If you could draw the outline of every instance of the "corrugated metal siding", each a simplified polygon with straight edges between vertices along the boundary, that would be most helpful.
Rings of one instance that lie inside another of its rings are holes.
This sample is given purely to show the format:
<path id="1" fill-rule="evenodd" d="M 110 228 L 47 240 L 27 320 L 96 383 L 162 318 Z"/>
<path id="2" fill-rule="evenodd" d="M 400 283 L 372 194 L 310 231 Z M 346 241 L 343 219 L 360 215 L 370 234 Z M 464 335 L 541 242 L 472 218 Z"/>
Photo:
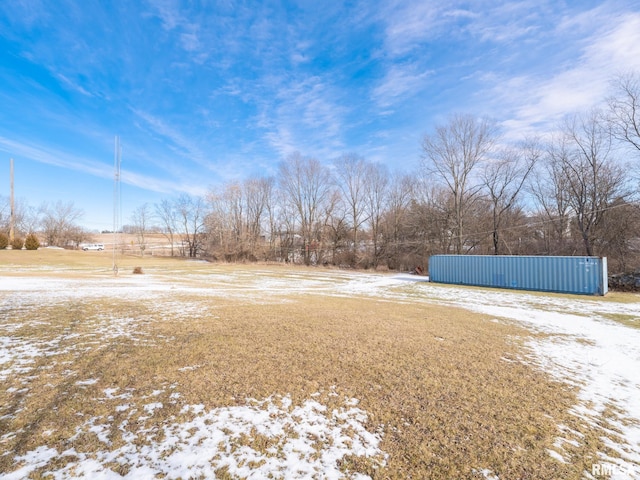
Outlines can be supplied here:
<path id="1" fill-rule="evenodd" d="M 607 264 L 606 258 L 579 256 L 552 257 L 548 256 L 502 256 L 452 255 L 434 255 L 429 258 L 429 279 L 434 282 L 518 289 L 596 295 L 605 295 L 608 289 Z"/>

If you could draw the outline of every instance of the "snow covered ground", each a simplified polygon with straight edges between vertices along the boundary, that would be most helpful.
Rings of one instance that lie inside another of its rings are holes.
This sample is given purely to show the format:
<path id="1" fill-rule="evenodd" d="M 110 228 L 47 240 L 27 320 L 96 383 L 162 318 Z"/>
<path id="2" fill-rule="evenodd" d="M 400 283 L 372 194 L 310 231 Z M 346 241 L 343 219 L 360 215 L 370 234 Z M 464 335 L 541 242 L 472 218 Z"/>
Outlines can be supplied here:
<path id="1" fill-rule="evenodd" d="M 543 295 L 512 291 L 463 288 L 428 283 L 421 277 L 406 275 L 382 275 L 326 271 L 292 270 L 274 274 L 273 270 L 241 270 L 223 275 L 208 273 L 204 270 L 179 278 L 157 275 L 99 279 L 95 281 L 38 277 L 0 277 L 0 379 L 26 371 L 35 357 L 47 354 L 56 348 L 56 338 L 44 344 L 30 344 L 11 335 L 16 326 L 2 314 L 8 308 L 29 308 L 34 305 L 63 304 L 71 298 L 120 298 L 153 300 L 165 311 L 188 316 L 185 304 L 176 304 L 166 293 L 172 291 L 224 298 L 241 298 L 246 302 L 264 303 L 289 301 L 290 295 L 366 296 L 395 302 L 448 304 L 486 314 L 500 321 L 515 322 L 531 330 L 545 334 L 530 341 L 522 359 L 568 383 L 579 387 L 579 402 L 573 413 L 592 423 L 609 406 L 619 413 L 609 420 L 609 428 L 618 433 L 605 441 L 621 458 L 602 456 L 602 463 L 594 473 L 607 472 L 615 479 L 640 478 L 640 297 L 636 303 L 620 303 L 594 297 Z M 363 428 L 368 414 L 356 407 L 357 399 L 346 399 L 343 408 L 331 411 L 312 398 L 300 405 L 292 405 L 289 397 L 252 400 L 252 405 L 205 411 L 198 405 L 184 406 L 184 413 L 192 415 L 189 421 L 164 426 L 164 438 L 140 448 L 134 439 L 120 448 L 89 457 L 79 452 L 59 452 L 44 446 L 16 459 L 21 468 L 2 478 L 20 478 L 59 455 L 74 455 L 78 461 L 52 473 L 55 479 L 82 474 L 92 478 L 122 478 L 104 465 L 123 460 L 138 466 L 126 473 L 129 479 L 164 472 L 171 478 L 196 474 L 209 476 L 211 465 L 251 478 L 264 478 L 266 471 L 281 472 L 285 478 L 305 477 L 315 472 L 325 472 L 326 478 L 342 478 L 336 461 L 348 454 L 376 457 L 383 464 L 385 455 L 378 447 L 382 432 L 372 434 Z M 249 446 L 238 446 L 236 439 L 256 430 L 271 438 L 280 455 L 267 457 Z M 124 319 L 101 332 L 101 338 L 122 335 L 138 336 L 135 319 Z M 331 448 L 318 453 L 304 438 L 331 438 Z M 83 428 L 99 433 L 106 428 L 107 418 L 89 420 Z M 151 401 L 143 412 L 131 413 L 151 417 L 163 404 Z M 551 454 L 563 462 L 562 429 L 559 425 L 559 440 Z M 281 433 L 285 429 L 299 429 L 296 441 L 287 439 Z M 614 321 L 615 316 L 635 324 L 637 328 Z M 121 410 L 129 408 L 124 395 Z M 137 435 L 146 435 L 143 428 Z"/>

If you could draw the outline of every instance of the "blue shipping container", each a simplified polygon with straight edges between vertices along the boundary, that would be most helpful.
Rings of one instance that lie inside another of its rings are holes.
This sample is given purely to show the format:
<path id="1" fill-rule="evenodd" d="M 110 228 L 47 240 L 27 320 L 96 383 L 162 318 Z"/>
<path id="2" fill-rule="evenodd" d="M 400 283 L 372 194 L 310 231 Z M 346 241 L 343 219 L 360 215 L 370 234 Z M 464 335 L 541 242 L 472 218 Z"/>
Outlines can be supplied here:
<path id="1" fill-rule="evenodd" d="M 605 295 L 608 290 L 607 257 L 569 256 L 520 256 L 434 255 L 429 258 L 429 277 L 432 282 L 517 289 L 592 295 Z"/>

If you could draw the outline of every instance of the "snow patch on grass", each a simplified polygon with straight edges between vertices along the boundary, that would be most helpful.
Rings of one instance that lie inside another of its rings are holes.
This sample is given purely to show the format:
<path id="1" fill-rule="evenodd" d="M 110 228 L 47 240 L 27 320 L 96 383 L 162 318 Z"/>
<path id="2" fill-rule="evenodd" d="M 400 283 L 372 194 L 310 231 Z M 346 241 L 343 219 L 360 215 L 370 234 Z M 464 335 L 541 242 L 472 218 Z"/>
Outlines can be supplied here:
<path id="1" fill-rule="evenodd" d="M 528 344 L 529 353 L 524 359 L 566 383 L 578 387 L 580 403 L 574 407 L 574 413 L 595 426 L 602 425 L 597 421 L 607 409 L 609 413 L 606 419 L 611 429 L 602 439 L 622 458 L 615 458 L 602 454 L 603 459 L 618 466 L 620 470 L 633 472 L 640 479 L 640 330 L 606 319 L 602 314 L 620 314 L 640 320 L 640 303 L 619 303 L 591 297 L 542 295 L 500 290 L 474 289 L 417 283 L 402 291 L 400 298 L 418 293 L 426 301 L 438 301 L 499 318 L 515 321 L 532 330 L 546 335 L 530 340 Z M 562 458 L 557 452 L 550 450 L 551 455 L 558 459 Z M 383 281 L 379 281 L 376 288 L 381 288 Z"/>
<path id="2" fill-rule="evenodd" d="M 606 319 L 617 314 L 640 324 L 640 303 L 620 303 L 598 298 L 457 287 L 426 283 L 425 278 L 409 275 L 383 275 L 348 272 L 305 271 L 295 272 L 254 271 L 219 275 L 207 269 L 201 273 L 167 277 L 149 275 L 126 278 L 103 278 L 91 286 L 83 279 L 23 277 L 0 278 L 0 294 L 5 294 L 0 309 L 27 309 L 33 306 L 64 304 L 73 299 L 125 298 L 132 301 L 143 300 L 170 319 L 202 315 L 196 308 L 172 297 L 171 293 L 217 298 L 241 299 L 251 303 L 286 302 L 293 293 L 349 297 L 363 296 L 394 302 L 452 305 L 488 315 L 500 321 L 513 321 L 542 335 L 530 340 L 523 358 L 504 361 L 527 361 L 565 382 L 579 388 L 579 402 L 573 413 L 594 424 L 607 411 L 606 421 L 615 434 L 607 435 L 606 443 L 622 457 L 602 459 L 640 476 L 640 330 Z M 130 466 L 127 476 L 134 479 L 135 473 L 154 475 L 179 457 L 185 461 L 181 476 L 199 475 L 199 457 L 181 449 L 190 442 L 202 432 L 217 436 L 221 430 L 206 431 L 215 421 L 205 428 L 199 421 L 212 414 L 194 406 L 185 413 L 195 416 L 188 428 L 195 428 L 194 433 L 180 430 L 180 424 L 164 427 L 168 439 L 145 447 L 128 444 L 120 450 L 96 456 L 76 453 L 75 474 L 103 474 L 109 470 L 103 464 L 116 458 Z M 300 476 L 291 470 L 298 459 L 303 472 L 315 471 L 321 458 L 335 458 L 342 450 L 336 450 L 328 456 L 309 455 L 309 447 L 302 438 L 267 437 L 267 444 L 277 446 L 278 454 L 261 453 L 256 445 L 238 445 L 227 438 L 206 465 L 240 473 L 250 464 L 258 471 L 274 465 L 285 475 Z M 88 337 L 68 334 L 47 342 L 32 341 L 18 335 L 19 326 L 8 321 L 0 326 L 0 380 L 27 374 L 38 357 L 58 354 L 72 338 L 74 344 L 65 348 L 79 350 L 88 346 Z M 105 319 L 93 319 L 100 334 L 95 340 L 121 337 L 145 342 L 145 334 L 140 332 L 140 319 Z M 338 434 L 341 418 L 307 403 L 295 408 L 304 409 L 328 439 Z M 276 417 L 293 429 L 296 423 L 281 399 Z M 230 441 L 243 456 L 223 463 Z M 245 410 L 217 411 L 239 423 Z M 38 464 L 51 450 L 36 449 L 32 464 Z M 259 423 L 262 413 L 253 411 L 251 418 L 265 429 L 268 422 Z M 255 409 L 266 411 L 277 406 L 270 400 Z M 555 448 L 561 453 L 562 441 L 576 441 L 572 432 L 564 432 L 575 439 L 560 439 Z M 169 439 L 181 436 L 185 442 L 169 445 Z M 60 478 L 72 471 L 61 469 L 53 477 Z M 183 366 L 180 371 L 196 370 L 200 365 Z M 105 392 L 106 398 L 116 398 L 115 391 Z M 143 459 L 139 467 L 133 459 Z M 194 445 L 197 454 L 206 455 Z M 315 415 L 326 418 L 322 423 Z M 364 434 L 359 443 L 365 445 Z"/>
<path id="3" fill-rule="evenodd" d="M 71 450 L 61 452 L 44 446 L 15 458 L 18 469 L 8 474 L 9 479 L 23 478 L 36 469 L 43 469 L 44 475 L 58 479 L 79 477 L 111 479 L 154 478 L 157 474 L 169 479 L 188 478 L 216 478 L 222 471 L 237 478 L 350 478 L 362 480 L 370 477 L 354 472 L 345 473 L 340 470 L 340 462 L 347 456 L 367 457 L 375 468 L 384 465 L 387 457 L 379 448 L 382 433 L 371 433 L 364 426 L 367 421 L 367 412 L 355 407 L 358 402 L 354 399 L 347 401 L 343 407 L 331 410 L 313 399 L 295 407 L 289 397 L 270 398 L 262 401 L 249 400 L 248 405 L 216 408 L 208 411 L 201 405 L 184 406 L 181 413 L 191 419 L 161 426 L 162 435 L 151 436 L 147 430 L 141 429 L 136 433 L 121 436 L 125 444 L 114 450 L 104 450 L 90 453 Z M 94 433 L 105 446 L 112 445 L 109 423 L 99 423 L 100 418 L 91 418 L 77 431 Z M 163 404 L 155 403 L 143 407 L 150 413 Z M 117 472 L 113 470 L 114 463 L 123 467 Z"/>

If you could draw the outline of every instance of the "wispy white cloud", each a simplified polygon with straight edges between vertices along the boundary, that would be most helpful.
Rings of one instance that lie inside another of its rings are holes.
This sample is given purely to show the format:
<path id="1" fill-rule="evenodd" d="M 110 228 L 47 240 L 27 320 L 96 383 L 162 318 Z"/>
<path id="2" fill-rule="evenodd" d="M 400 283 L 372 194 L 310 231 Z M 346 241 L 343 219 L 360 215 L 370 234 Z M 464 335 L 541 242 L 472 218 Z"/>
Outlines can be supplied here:
<path id="1" fill-rule="evenodd" d="M 188 14 L 188 13 L 182 9 L 186 6 L 183 3 L 175 0 L 157 0 L 150 4 L 154 15 L 161 20 L 164 31 L 171 35 L 176 35 L 177 39 L 177 43 L 182 49 L 196 64 L 201 65 L 206 61 L 209 56 L 207 41 L 202 38 L 202 30 L 197 18 Z"/>
<path id="2" fill-rule="evenodd" d="M 18 157 L 23 157 L 41 163 L 85 173 L 102 178 L 108 178 L 113 175 L 113 170 L 104 164 L 90 159 L 78 157 L 49 147 L 24 143 L 0 136 L 0 149 Z"/>
<path id="3" fill-rule="evenodd" d="M 37 24 L 38 24 L 48 17 L 47 10 L 42 0 L 37 0 L 21 1 L 18 0 L 10 2 L 0 2 L 0 11 L 4 17 L 10 19 L 12 23 L 21 24 L 28 28 L 30 28 Z"/>
<path id="4" fill-rule="evenodd" d="M 17 158 L 22 158 L 64 169 L 84 173 L 94 177 L 110 180 L 114 178 L 114 166 L 90 158 L 77 156 L 48 146 L 27 144 L 0 136 L 0 149 Z M 205 189 L 201 186 L 183 182 L 174 178 L 167 180 L 136 172 L 124 168 L 121 172 L 121 179 L 123 183 L 145 190 L 160 193 L 182 193 L 203 194 Z"/>
<path id="5" fill-rule="evenodd" d="M 122 169 L 121 175 L 122 182 L 141 189 L 158 193 L 166 194 L 187 193 L 191 195 L 204 195 L 206 192 L 206 186 L 199 182 L 188 182 L 178 179 L 162 179 L 132 171 L 133 170 Z"/>
<path id="6" fill-rule="evenodd" d="M 317 77 L 312 76 L 286 85 L 282 85 L 278 88 L 273 102 L 262 102 L 263 111 L 258 121 L 258 126 L 266 131 L 265 138 L 273 148 L 283 156 L 298 151 L 330 159 L 343 147 L 344 119 L 347 109 L 339 103 L 340 93 Z"/>
<path id="7" fill-rule="evenodd" d="M 545 77 L 543 72 L 533 75 L 503 78 L 499 86 L 493 90 L 494 97 L 512 109 L 510 119 L 504 123 L 508 130 L 527 132 L 545 125 L 550 126 L 558 122 L 564 115 L 589 109 L 603 101 L 606 97 L 612 76 L 621 72 L 621 65 L 626 69 L 640 69 L 640 13 L 622 12 L 618 15 L 594 15 L 584 16 L 580 21 L 585 23 L 590 16 L 594 33 L 585 40 L 583 48 L 577 52 L 575 61 L 566 65 L 553 75 Z"/>
<path id="8" fill-rule="evenodd" d="M 405 55 L 426 39 L 433 37 L 439 26 L 445 20 L 438 2 L 429 2 L 419 0 L 415 1 L 398 1 L 386 3 L 386 8 L 382 9 L 379 17 L 385 26 L 384 30 L 385 40 L 385 54 L 393 57 Z"/>
<path id="9" fill-rule="evenodd" d="M 180 36 L 183 49 L 190 52 L 198 51 L 200 48 L 200 42 L 196 33 L 184 33 L 180 35 Z"/>
<path id="10" fill-rule="evenodd" d="M 274 150 L 279 153 L 282 158 L 284 158 L 293 153 L 301 149 L 302 145 L 294 139 L 294 136 L 288 125 L 283 122 L 266 121 L 262 120 L 261 124 L 267 131 L 265 134 L 265 138 Z"/>
<path id="11" fill-rule="evenodd" d="M 156 0 L 149 3 L 157 16 L 161 19 L 164 30 L 171 31 L 186 21 L 180 12 L 179 7 L 179 2 L 172 0 Z"/>
<path id="12" fill-rule="evenodd" d="M 94 95 L 81 86 L 74 82 L 73 82 L 64 75 L 60 73 L 53 72 L 56 77 L 65 85 L 69 88 L 76 92 L 88 97 L 93 97 Z"/>
<path id="13" fill-rule="evenodd" d="M 168 147 L 185 160 L 192 161 L 209 170 L 214 170 L 215 166 L 209 158 L 193 140 L 188 136 L 182 133 L 158 117 L 137 109 L 132 108 L 131 111 L 138 117 L 143 120 L 148 127 L 157 135 L 160 135 Z"/>
<path id="14" fill-rule="evenodd" d="M 547 1 L 542 0 L 523 0 L 515 1 L 488 2 L 483 7 L 482 15 L 474 15 L 472 20 L 466 26 L 467 31 L 475 38 L 482 42 L 490 42 L 498 44 L 503 44 L 511 42 L 538 34 L 542 34 Z"/>
<path id="15" fill-rule="evenodd" d="M 372 90 L 372 99 L 381 107 L 388 108 L 401 99 L 408 98 L 422 90 L 426 87 L 426 82 L 429 76 L 433 71 L 423 70 L 419 65 L 413 64 L 393 64 L 387 71 L 385 76 L 377 86 Z"/>

